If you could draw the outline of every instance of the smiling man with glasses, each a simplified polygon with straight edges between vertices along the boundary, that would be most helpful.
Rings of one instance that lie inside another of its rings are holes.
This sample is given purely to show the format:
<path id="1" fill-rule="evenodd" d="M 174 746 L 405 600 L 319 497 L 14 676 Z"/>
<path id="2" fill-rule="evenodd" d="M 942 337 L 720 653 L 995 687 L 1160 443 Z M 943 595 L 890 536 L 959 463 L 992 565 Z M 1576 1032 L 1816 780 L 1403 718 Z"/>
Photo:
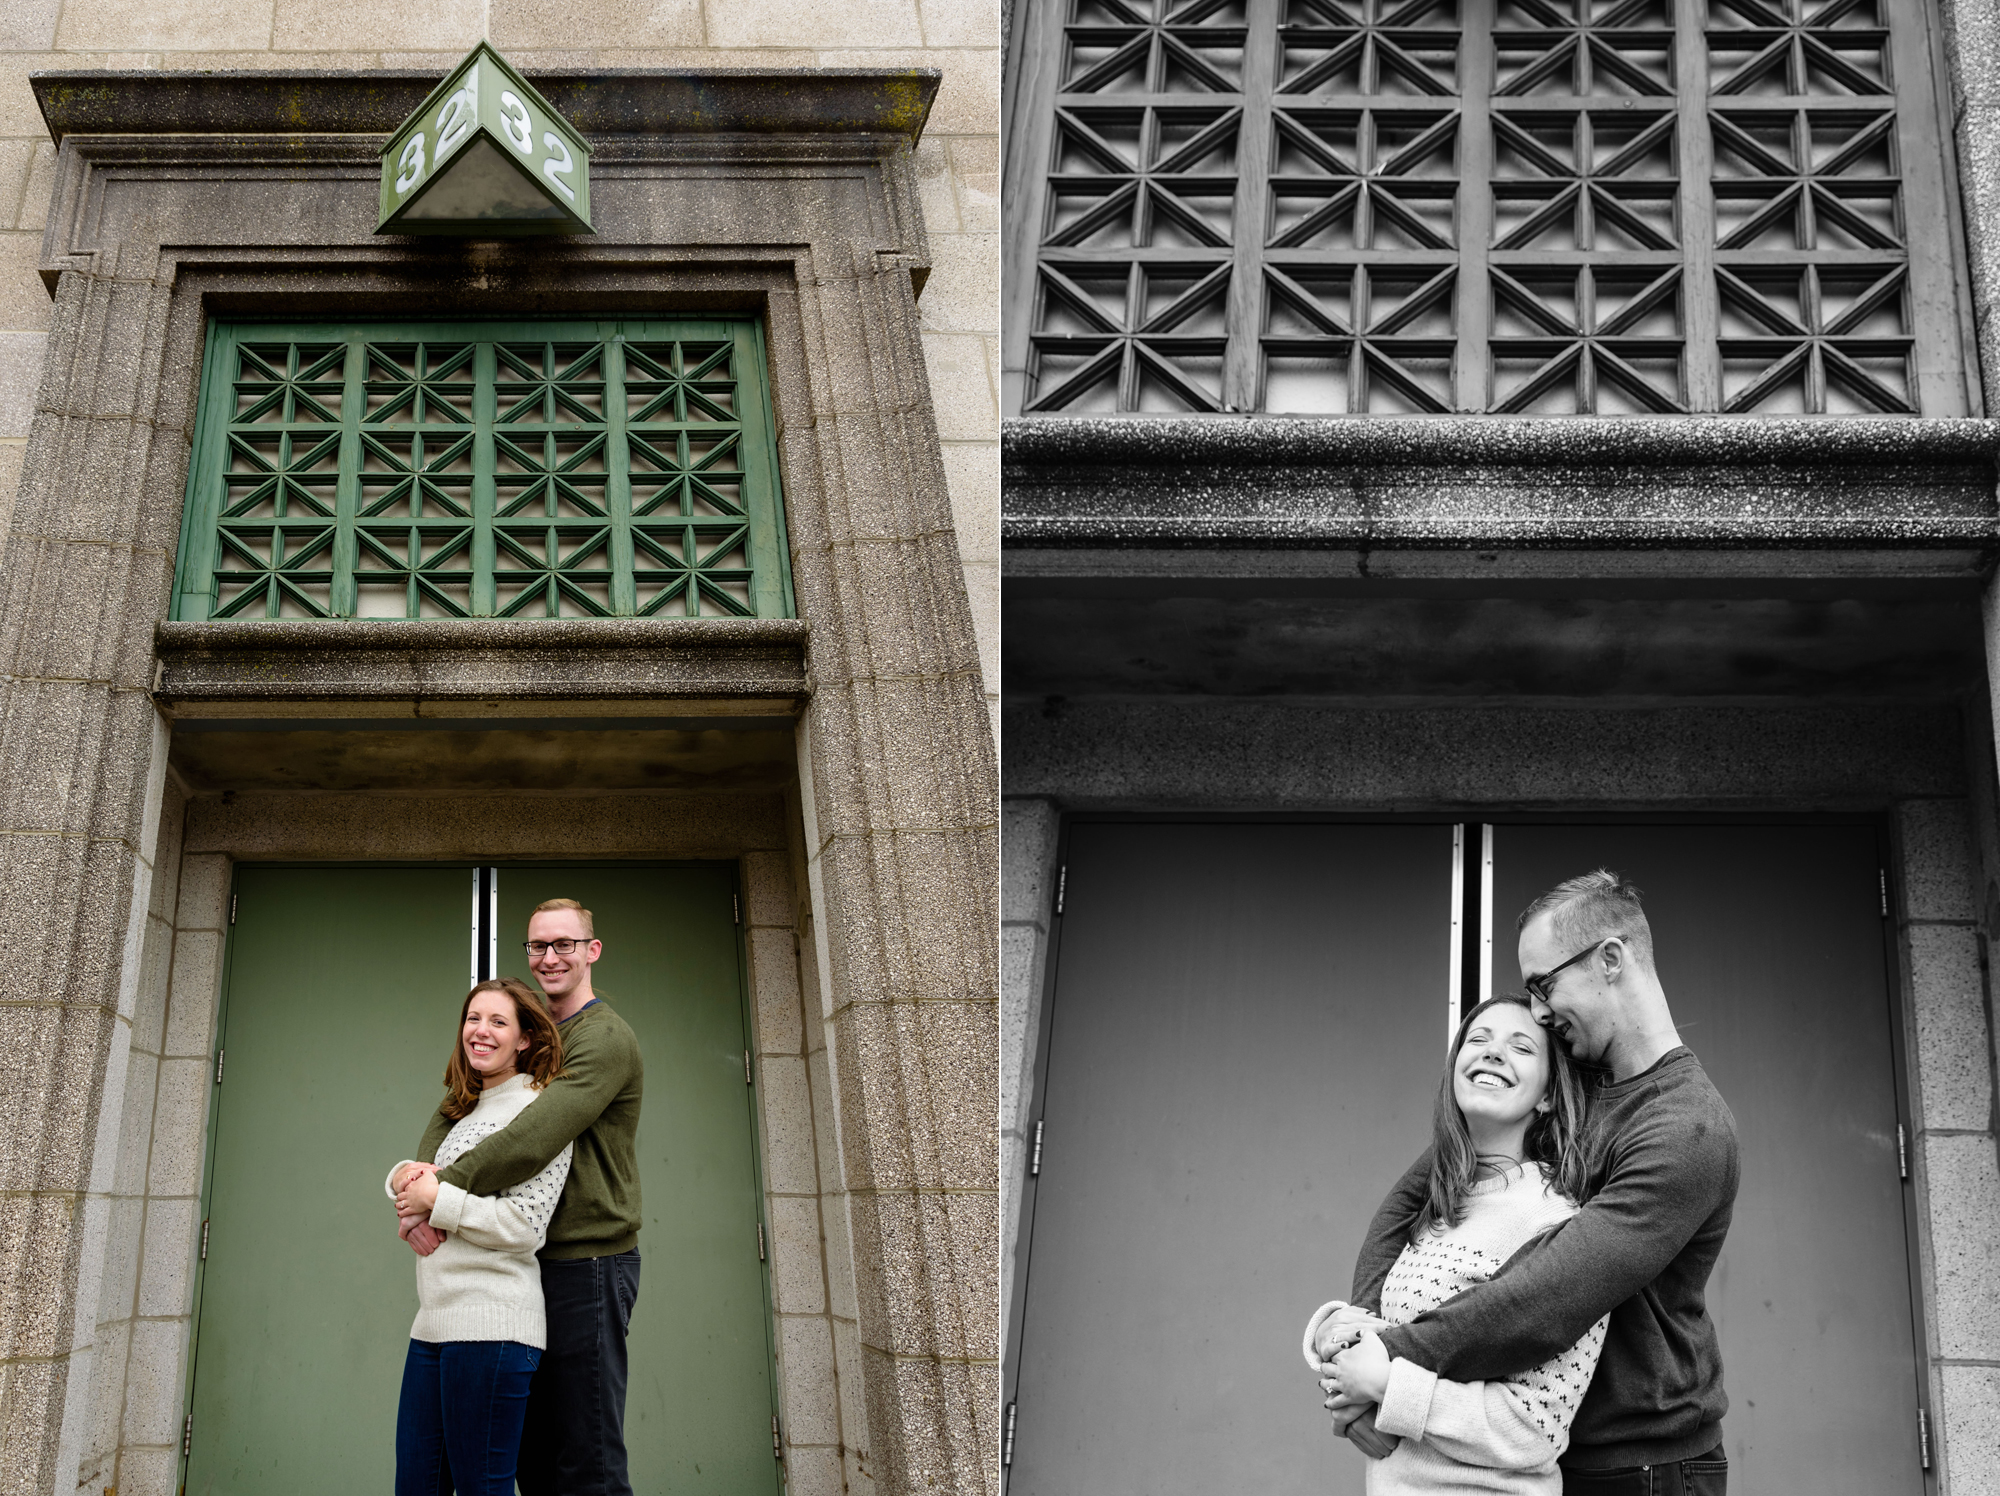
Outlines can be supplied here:
<path id="1" fill-rule="evenodd" d="M 424 1205 L 441 1179 L 475 1195 L 492 1195 L 539 1172 L 566 1145 L 574 1143 L 571 1167 L 540 1255 L 549 1342 L 533 1380 L 516 1479 L 523 1496 L 631 1496 L 623 1429 L 627 1379 L 627 1332 L 639 1285 L 640 1184 L 635 1141 L 644 1080 L 638 1041 L 631 1028 L 592 990 L 591 969 L 603 952 L 589 910 L 573 899 L 544 901 L 532 914 L 524 944 L 531 972 L 547 997 L 563 1040 L 564 1070 L 510 1125 L 484 1139 L 433 1178 L 410 1186 Z M 452 1124 L 440 1110 L 427 1131 L 416 1157 L 430 1161 Z"/>
<path id="2" fill-rule="evenodd" d="M 1727 1490 L 1720 1422 L 1728 1404 L 1714 1325 L 1707 1313 L 1704 1290 L 1730 1224 L 1739 1177 L 1734 1118 L 1693 1053 L 1682 1046 L 1653 962 L 1651 932 L 1636 888 L 1600 869 L 1560 884 L 1530 904 L 1519 920 L 1518 958 L 1535 1016 L 1579 1062 L 1599 1072 L 1587 1102 L 1591 1176 L 1582 1209 L 1547 1241 L 1524 1248 L 1493 1276 L 1412 1322 L 1380 1332 L 1388 1353 L 1456 1382 L 1486 1381 L 1518 1374 L 1559 1354 L 1608 1313 L 1605 1345 L 1561 1460 L 1565 1496 L 1720 1496 Z M 1375 1218 L 1357 1263 L 1352 1303 L 1377 1307 L 1384 1282 L 1428 1189 L 1428 1150 L 1398 1184 Z M 1366 1450 L 1379 1435 L 1363 1426 L 1356 1441 Z"/>

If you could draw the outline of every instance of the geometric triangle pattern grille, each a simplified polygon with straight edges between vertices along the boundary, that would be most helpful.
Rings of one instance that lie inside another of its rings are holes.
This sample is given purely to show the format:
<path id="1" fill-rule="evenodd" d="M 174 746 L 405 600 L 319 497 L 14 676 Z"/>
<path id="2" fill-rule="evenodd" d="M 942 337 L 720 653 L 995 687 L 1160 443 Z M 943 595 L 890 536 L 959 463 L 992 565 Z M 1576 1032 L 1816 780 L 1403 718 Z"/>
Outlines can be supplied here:
<path id="1" fill-rule="evenodd" d="M 1029 211 L 1038 231 L 1032 264 L 1010 267 L 1010 360 L 1021 414 L 1970 414 L 1967 313 L 1955 268 L 1923 8 L 1887 0 L 1142 0 L 1067 0 L 1036 11 L 1026 34 L 1044 64 L 1024 73 L 1023 148 L 1042 165 Z"/>
<path id="2" fill-rule="evenodd" d="M 748 319 L 302 328 L 214 324 L 173 612 L 183 619 L 569 617 L 791 617 L 792 602 L 760 329 Z"/>

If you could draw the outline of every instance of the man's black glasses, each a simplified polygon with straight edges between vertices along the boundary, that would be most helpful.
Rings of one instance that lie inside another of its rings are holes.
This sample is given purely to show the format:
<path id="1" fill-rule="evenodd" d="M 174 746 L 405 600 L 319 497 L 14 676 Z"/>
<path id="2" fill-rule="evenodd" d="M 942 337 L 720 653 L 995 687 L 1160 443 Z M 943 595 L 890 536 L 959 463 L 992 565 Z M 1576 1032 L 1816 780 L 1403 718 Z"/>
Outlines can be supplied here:
<path id="1" fill-rule="evenodd" d="M 1546 1003 L 1551 1001 L 1550 995 L 1554 979 L 1560 972 L 1592 955 L 1610 940 L 1625 938 L 1617 935 L 1605 937 L 1579 951 L 1546 972 L 1525 980 L 1523 986 L 1535 997 Z"/>
<path id="2" fill-rule="evenodd" d="M 587 945 L 590 941 L 567 938 L 560 938 L 552 941 L 541 941 L 531 940 L 523 942 L 524 949 L 531 958 L 538 958 L 546 953 L 551 952 L 559 956 L 570 956 L 580 945 Z"/>

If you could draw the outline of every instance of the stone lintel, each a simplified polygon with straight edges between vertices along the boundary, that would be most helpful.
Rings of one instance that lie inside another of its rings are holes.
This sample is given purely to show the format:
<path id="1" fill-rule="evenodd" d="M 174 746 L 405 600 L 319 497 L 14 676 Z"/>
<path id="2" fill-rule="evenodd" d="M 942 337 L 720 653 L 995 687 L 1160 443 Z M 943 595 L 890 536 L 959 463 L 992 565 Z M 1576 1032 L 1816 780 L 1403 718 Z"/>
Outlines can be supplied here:
<path id="1" fill-rule="evenodd" d="M 594 143 L 601 135 L 876 134 L 919 139 L 943 75 L 937 69 L 782 69 L 778 68 L 658 69 L 559 68 L 524 72 L 551 105 Z M 51 136 L 58 144 L 69 134 L 256 135 L 389 134 L 428 97 L 444 76 L 443 69 L 126 71 L 92 69 L 34 72 L 28 80 Z"/>
<path id="2" fill-rule="evenodd" d="M 2000 423 L 1982 420 L 1682 417 L 1613 419 L 1425 417 L 1325 419 L 1018 419 L 1003 423 L 1003 541 L 1010 547 L 1295 547 L 1664 549 L 1897 547 L 1907 549 L 1984 547 L 2000 537 L 1994 482 Z"/>
<path id="3" fill-rule="evenodd" d="M 159 668 L 154 695 L 165 709 L 198 712 L 217 702 L 473 702 L 497 698 L 517 717 L 528 700 L 686 702 L 696 710 L 726 701 L 737 712 L 761 702 L 774 712 L 790 712 L 810 695 L 805 656 L 808 626 L 801 620 L 556 620 L 164 622 L 155 626 Z"/>

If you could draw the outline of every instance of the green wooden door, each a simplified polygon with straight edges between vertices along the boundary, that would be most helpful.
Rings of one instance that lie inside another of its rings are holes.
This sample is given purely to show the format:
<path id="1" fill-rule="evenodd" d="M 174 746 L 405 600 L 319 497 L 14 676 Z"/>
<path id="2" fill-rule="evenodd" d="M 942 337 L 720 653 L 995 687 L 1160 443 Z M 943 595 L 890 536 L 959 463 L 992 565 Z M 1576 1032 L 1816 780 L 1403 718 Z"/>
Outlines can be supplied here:
<path id="1" fill-rule="evenodd" d="M 645 1065 L 645 1091 L 639 1134 L 643 1211 L 641 1288 L 630 1331 L 627 1440 L 634 1491 L 657 1493 L 772 1493 L 779 1488 L 771 1442 L 772 1366 L 765 1279 L 758 1248 L 760 1202 L 751 1093 L 744 1080 L 746 1036 L 732 870 L 716 866 L 649 867 L 573 864 L 500 867 L 498 878 L 499 973 L 529 980 L 522 944 L 530 911 L 546 898 L 574 897 L 592 911 L 604 949 L 593 984 L 638 1034 Z"/>
<path id="2" fill-rule="evenodd" d="M 470 868 L 244 867 L 238 870 L 222 1023 L 223 1083 L 214 1090 L 206 1197 L 210 1249 L 199 1280 L 186 1491 L 192 1496 L 330 1495 L 390 1489 L 397 1396 L 415 1298 L 413 1258 L 397 1240 L 380 1181 L 390 1164 L 413 1151 L 435 1102 L 469 973 L 473 882 Z M 755 1234 L 759 1197 L 752 1109 L 742 1077 L 743 1003 L 729 868 L 600 867 L 501 871 L 502 973 L 525 974 L 517 942 L 545 878 L 596 910 L 607 938 L 606 983 L 646 1048 L 647 1094 L 641 1132 L 646 1272 L 633 1325 L 628 1437 L 636 1489 L 772 1493 L 770 1327 Z"/>

